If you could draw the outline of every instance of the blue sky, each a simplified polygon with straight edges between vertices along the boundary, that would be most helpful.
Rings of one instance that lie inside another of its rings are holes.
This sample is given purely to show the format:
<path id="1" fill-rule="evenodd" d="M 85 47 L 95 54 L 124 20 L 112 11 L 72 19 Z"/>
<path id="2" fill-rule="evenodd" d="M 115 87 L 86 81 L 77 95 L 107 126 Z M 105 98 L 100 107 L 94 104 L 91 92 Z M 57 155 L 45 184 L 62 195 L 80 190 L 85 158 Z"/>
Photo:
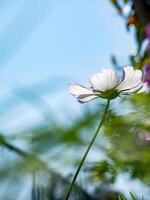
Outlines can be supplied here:
<path id="1" fill-rule="evenodd" d="M 110 55 L 116 54 L 121 64 L 124 65 L 128 64 L 128 55 L 135 50 L 133 35 L 126 32 L 123 21 L 118 15 L 108 0 L 100 1 L 102 0 L 21 0 L 23 1 L 15 0 L 2 0 L 0 3 L 0 64 L 1 68 L 0 73 L 0 93 L 1 97 L 10 95 L 11 90 L 21 85 L 28 86 L 36 85 L 37 83 L 47 80 L 49 80 L 45 85 L 51 96 L 55 91 L 55 97 L 49 98 L 48 102 L 54 107 L 59 104 L 63 104 L 64 102 L 68 102 L 72 105 L 77 105 L 74 99 L 67 94 L 67 82 L 74 82 L 89 83 L 87 81 L 91 74 L 97 72 L 102 68 L 111 66 Z M 42 90 L 36 89 L 42 96 Z"/>

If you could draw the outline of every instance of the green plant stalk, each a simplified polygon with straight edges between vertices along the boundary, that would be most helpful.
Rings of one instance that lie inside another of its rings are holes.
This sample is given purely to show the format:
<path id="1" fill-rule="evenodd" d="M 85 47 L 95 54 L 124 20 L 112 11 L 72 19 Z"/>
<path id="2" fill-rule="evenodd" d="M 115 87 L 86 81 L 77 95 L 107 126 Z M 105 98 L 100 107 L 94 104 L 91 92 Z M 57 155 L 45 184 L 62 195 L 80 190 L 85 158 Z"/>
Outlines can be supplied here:
<path id="1" fill-rule="evenodd" d="M 15 152 L 16 153 L 24 157 L 27 157 L 28 155 L 26 152 L 11 144 L 10 144 L 3 139 L 0 138 L 0 145 L 4 146 L 8 149 Z"/>
<path id="2" fill-rule="evenodd" d="M 76 171 L 71 184 L 67 194 L 65 200 L 68 200 L 71 192 L 72 190 L 78 175 L 84 163 L 84 161 L 85 161 L 88 154 L 98 134 L 102 126 L 104 121 L 105 121 L 105 119 L 109 106 L 110 100 L 108 100 L 106 106 L 101 120 L 99 124 L 97 129 L 96 130 L 95 134 L 94 134 L 92 139 L 89 145 L 86 150 L 84 155 Z"/>

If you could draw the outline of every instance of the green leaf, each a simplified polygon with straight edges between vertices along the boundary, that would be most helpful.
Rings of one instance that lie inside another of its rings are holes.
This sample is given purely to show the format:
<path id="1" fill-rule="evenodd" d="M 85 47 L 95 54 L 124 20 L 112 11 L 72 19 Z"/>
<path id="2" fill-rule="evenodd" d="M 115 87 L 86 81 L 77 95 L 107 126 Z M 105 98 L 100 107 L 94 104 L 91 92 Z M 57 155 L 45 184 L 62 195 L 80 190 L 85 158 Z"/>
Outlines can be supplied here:
<path id="1" fill-rule="evenodd" d="M 127 200 L 125 196 L 122 194 L 121 193 L 122 200 Z"/>
<path id="2" fill-rule="evenodd" d="M 133 194 L 132 193 L 131 191 L 130 194 L 132 198 L 132 200 L 137 200 Z"/>
<path id="3" fill-rule="evenodd" d="M 118 196 L 118 200 L 127 200 L 125 196 L 123 194 L 119 194 Z"/>
<path id="4" fill-rule="evenodd" d="M 119 194 L 118 196 L 118 200 L 122 200 L 121 196 Z"/>

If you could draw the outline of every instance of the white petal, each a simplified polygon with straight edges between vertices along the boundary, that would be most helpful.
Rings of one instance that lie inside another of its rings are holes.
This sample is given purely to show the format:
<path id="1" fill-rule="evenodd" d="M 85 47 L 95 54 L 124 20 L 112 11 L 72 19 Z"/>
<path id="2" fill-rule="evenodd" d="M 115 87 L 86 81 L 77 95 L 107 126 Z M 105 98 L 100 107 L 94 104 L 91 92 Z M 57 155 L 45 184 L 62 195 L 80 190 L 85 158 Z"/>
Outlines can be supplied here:
<path id="1" fill-rule="evenodd" d="M 93 94 L 93 91 L 91 89 L 87 88 L 86 88 L 83 86 L 79 84 L 69 84 L 68 90 L 69 88 L 69 93 L 75 96 L 77 96 L 85 94 L 86 95 Z"/>
<path id="2" fill-rule="evenodd" d="M 142 93 L 146 91 L 148 87 L 146 82 L 144 84 L 143 82 L 143 87 L 141 87 L 140 91 L 139 89 L 137 93 Z"/>
<path id="3" fill-rule="evenodd" d="M 143 83 L 140 83 L 139 85 L 128 90 L 125 90 L 121 91 L 122 94 L 133 93 L 137 92 L 137 94 L 139 90 L 140 91 L 143 87 Z"/>
<path id="4" fill-rule="evenodd" d="M 77 99 L 80 103 L 84 103 L 92 100 L 98 97 L 96 95 L 92 95 L 86 96 L 82 95 L 84 96 L 78 96 Z"/>
<path id="5" fill-rule="evenodd" d="M 87 102 L 97 97 L 97 93 L 94 93 L 90 88 L 86 88 L 78 84 L 70 84 L 69 87 L 69 93 L 76 97 L 78 101 L 82 103 Z"/>
<path id="6" fill-rule="evenodd" d="M 118 83 L 118 81 L 116 73 L 113 69 L 109 68 L 107 69 L 102 70 L 102 72 L 100 73 L 95 74 L 91 77 L 90 82 L 94 90 L 103 91 L 104 91 L 114 88 Z"/>
<path id="7" fill-rule="evenodd" d="M 131 89 L 130 90 L 122 91 L 121 94 L 125 94 L 134 93 L 139 93 L 137 94 L 145 92 L 147 88 L 147 83 L 142 83 L 138 85 L 138 86 Z"/>
<path id="8" fill-rule="evenodd" d="M 123 79 L 119 85 L 117 87 L 118 91 L 127 90 L 129 90 L 136 87 L 142 83 L 142 80 L 143 74 L 141 70 L 134 70 L 134 68 L 132 67 L 125 67 L 123 70 Z"/>

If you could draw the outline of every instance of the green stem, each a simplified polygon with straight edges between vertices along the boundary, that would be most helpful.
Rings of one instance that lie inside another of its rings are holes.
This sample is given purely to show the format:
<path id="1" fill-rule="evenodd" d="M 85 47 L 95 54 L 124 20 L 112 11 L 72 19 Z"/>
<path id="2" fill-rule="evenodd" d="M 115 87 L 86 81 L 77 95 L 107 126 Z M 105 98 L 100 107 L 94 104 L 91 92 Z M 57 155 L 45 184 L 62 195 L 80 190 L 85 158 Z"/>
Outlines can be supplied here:
<path id="1" fill-rule="evenodd" d="M 4 146 L 8 149 L 15 152 L 16 153 L 24 157 L 27 157 L 29 155 L 27 153 L 17 147 L 13 146 L 14 145 L 7 143 L 9 142 L 6 142 L 4 137 L 1 135 L 0 136 L 0 145 Z"/>
<path id="2" fill-rule="evenodd" d="M 84 160 L 85 161 L 88 154 L 96 138 L 105 119 L 106 113 L 107 113 L 110 101 L 111 100 L 108 100 L 103 114 L 102 118 L 96 131 L 87 149 L 86 150 L 84 155 L 76 171 L 71 184 L 67 194 L 65 200 L 68 200 L 71 192 L 72 190 L 78 175 L 81 169 L 83 164 L 84 164 Z"/>

